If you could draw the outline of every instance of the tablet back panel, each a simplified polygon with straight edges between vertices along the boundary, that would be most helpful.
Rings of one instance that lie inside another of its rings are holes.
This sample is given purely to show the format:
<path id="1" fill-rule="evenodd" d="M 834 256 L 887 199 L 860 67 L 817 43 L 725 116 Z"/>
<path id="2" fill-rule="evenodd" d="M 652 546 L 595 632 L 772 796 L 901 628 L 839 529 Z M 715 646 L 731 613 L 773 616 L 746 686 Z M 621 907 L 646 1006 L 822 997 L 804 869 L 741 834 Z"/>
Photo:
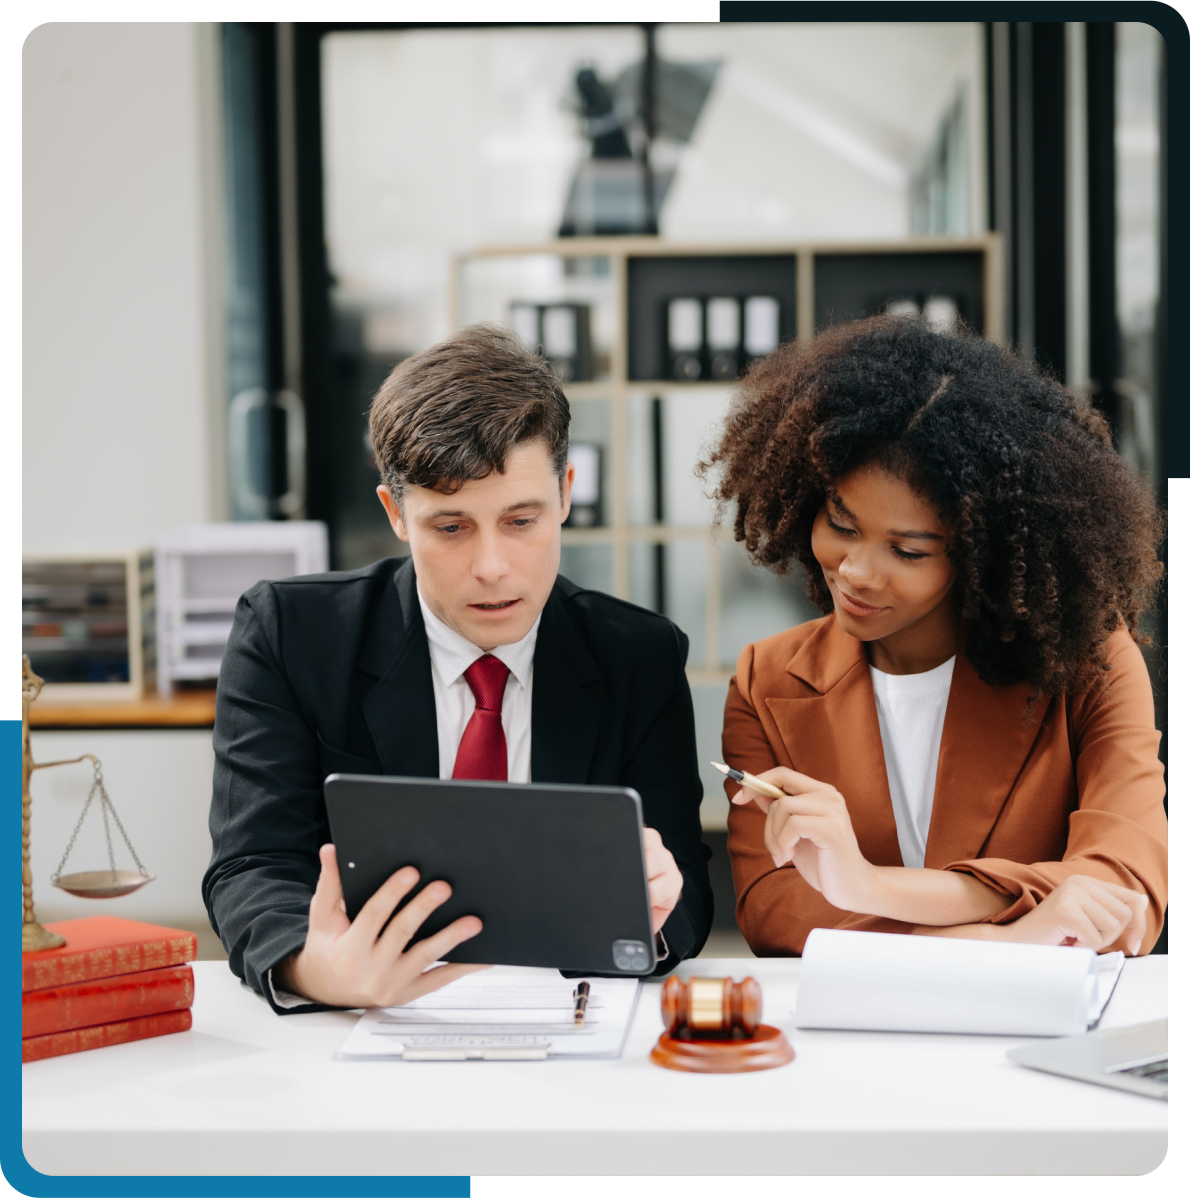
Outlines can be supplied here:
<path id="1" fill-rule="evenodd" d="M 643 850 L 639 795 L 630 789 L 343 775 L 330 775 L 325 784 L 328 815 L 339 864 L 348 916 L 352 919 L 381 884 L 403 865 L 414 865 L 422 876 L 417 889 L 440 877 L 451 884 L 453 895 L 426 920 L 416 938 L 431 935 L 465 913 L 482 919 L 483 931 L 446 955 L 449 961 L 548 967 L 586 972 L 638 974 L 653 970 L 655 963 Z"/>

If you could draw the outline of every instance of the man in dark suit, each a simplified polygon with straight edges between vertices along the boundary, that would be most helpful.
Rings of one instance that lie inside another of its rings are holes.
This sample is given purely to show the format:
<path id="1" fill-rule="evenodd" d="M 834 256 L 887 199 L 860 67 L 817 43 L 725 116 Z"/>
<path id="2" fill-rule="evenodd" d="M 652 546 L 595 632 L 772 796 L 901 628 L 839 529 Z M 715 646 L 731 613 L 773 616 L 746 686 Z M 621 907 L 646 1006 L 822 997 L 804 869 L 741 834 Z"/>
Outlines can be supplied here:
<path id="1" fill-rule="evenodd" d="M 476 916 L 463 917 L 426 940 L 409 945 L 419 925 L 451 892 L 442 879 L 429 884 L 388 924 L 393 909 L 419 882 L 413 867 L 398 870 L 348 922 L 322 796 L 322 779 L 333 772 L 632 786 L 643 798 L 646 870 L 661 974 L 700 949 L 711 927 L 712 901 L 698 814 L 701 791 L 695 755 L 692 703 L 684 672 L 688 638 L 665 618 L 559 577 L 560 528 L 567 515 L 574 469 L 568 462 L 569 406 L 547 364 L 500 330 L 479 325 L 397 366 L 373 401 L 369 427 L 383 481 L 377 491 L 398 537 L 410 545 L 411 557 L 386 559 L 360 570 L 257 584 L 241 599 L 221 670 L 217 705 L 211 863 L 204 880 L 204 901 L 234 970 L 282 1012 L 322 1006 L 379 1006 L 407 1002 L 475 967 L 425 968 L 481 929 Z"/>

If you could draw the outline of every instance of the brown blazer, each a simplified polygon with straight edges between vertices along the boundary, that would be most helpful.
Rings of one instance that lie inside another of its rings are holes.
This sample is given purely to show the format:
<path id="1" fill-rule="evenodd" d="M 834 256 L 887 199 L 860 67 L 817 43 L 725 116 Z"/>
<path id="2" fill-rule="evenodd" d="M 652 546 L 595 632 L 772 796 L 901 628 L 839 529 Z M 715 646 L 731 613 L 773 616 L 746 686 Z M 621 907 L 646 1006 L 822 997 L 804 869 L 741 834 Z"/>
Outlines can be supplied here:
<path id="1" fill-rule="evenodd" d="M 962 870 L 1017 900 L 991 922 L 1008 923 L 1034 907 L 1067 876 L 1084 873 L 1149 895 L 1143 952 L 1150 951 L 1162 928 L 1167 895 L 1167 822 L 1163 807 L 1164 786 L 1150 684 L 1142 655 L 1122 628 L 1108 640 L 1108 683 L 1096 694 L 1037 698 L 1027 719 L 1028 683 L 994 687 L 981 682 L 967 657 L 957 655 L 945 717 L 925 860 L 926 868 Z M 745 647 L 728 690 L 723 737 L 724 761 L 755 774 L 782 765 L 832 784 L 845 797 L 861 852 L 874 865 L 902 865 L 871 678 L 862 643 L 843 632 L 832 614 Z M 764 816 L 753 803 L 730 809 L 728 844 L 736 889 L 738 922 L 752 950 L 759 955 L 797 955 L 815 926 L 906 933 L 912 924 L 835 909 L 790 866 L 777 870 L 763 844 Z"/>

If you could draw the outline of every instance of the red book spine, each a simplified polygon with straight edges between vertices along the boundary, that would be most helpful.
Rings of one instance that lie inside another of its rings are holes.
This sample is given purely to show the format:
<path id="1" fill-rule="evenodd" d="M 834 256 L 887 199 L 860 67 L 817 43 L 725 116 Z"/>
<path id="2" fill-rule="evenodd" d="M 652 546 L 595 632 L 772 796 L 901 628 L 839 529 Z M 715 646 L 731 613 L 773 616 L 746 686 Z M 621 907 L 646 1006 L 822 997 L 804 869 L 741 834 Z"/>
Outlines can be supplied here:
<path id="1" fill-rule="evenodd" d="M 98 1026 L 31 1037 L 22 1041 L 22 1061 L 26 1062 L 189 1030 L 192 1024 L 191 1011 L 187 1009 L 159 1014 Z"/>
<path id="2" fill-rule="evenodd" d="M 194 993 L 193 974 L 189 965 L 172 967 L 26 992 L 22 997 L 22 1038 L 41 1037 L 61 1032 L 130 1020 L 190 1008 Z"/>
<path id="3" fill-rule="evenodd" d="M 198 938 L 191 932 L 108 916 L 97 916 L 46 925 L 47 929 L 63 935 L 67 941 L 65 947 L 22 954 L 22 991 L 37 990 L 96 979 L 180 965 L 196 959 Z"/>

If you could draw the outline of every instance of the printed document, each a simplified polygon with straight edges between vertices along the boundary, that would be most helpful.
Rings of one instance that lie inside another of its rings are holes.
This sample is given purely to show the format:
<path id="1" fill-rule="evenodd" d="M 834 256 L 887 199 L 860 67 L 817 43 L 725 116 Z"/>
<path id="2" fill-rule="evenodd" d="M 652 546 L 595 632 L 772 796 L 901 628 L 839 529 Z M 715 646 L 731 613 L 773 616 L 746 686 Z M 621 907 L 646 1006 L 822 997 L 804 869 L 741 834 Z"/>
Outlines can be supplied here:
<path id="1" fill-rule="evenodd" d="M 589 978 L 591 990 L 582 1025 L 574 1024 L 574 993 L 580 979 L 564 979 L 556 970 L 503 966 L 471 974 L 404 1006 L 369 1010 L 361 1017 L 337 1054 L 339 1058 L 425 1060 L 541 1060 L 550 1057 L 620 1057 L 643 983 L 633 978 Z"/>
<path id="2" fill-rule="evenodd" d="M 1098 955 L 1090 949 L 825 929 L 814 929 L 807 938 L 801 962 L 795 1022 L 801 1028 L 981 1034 L 1057 1036 L 1083 1033 L 1098 1022 L 1122 969 L 1123 953 Z"/>

